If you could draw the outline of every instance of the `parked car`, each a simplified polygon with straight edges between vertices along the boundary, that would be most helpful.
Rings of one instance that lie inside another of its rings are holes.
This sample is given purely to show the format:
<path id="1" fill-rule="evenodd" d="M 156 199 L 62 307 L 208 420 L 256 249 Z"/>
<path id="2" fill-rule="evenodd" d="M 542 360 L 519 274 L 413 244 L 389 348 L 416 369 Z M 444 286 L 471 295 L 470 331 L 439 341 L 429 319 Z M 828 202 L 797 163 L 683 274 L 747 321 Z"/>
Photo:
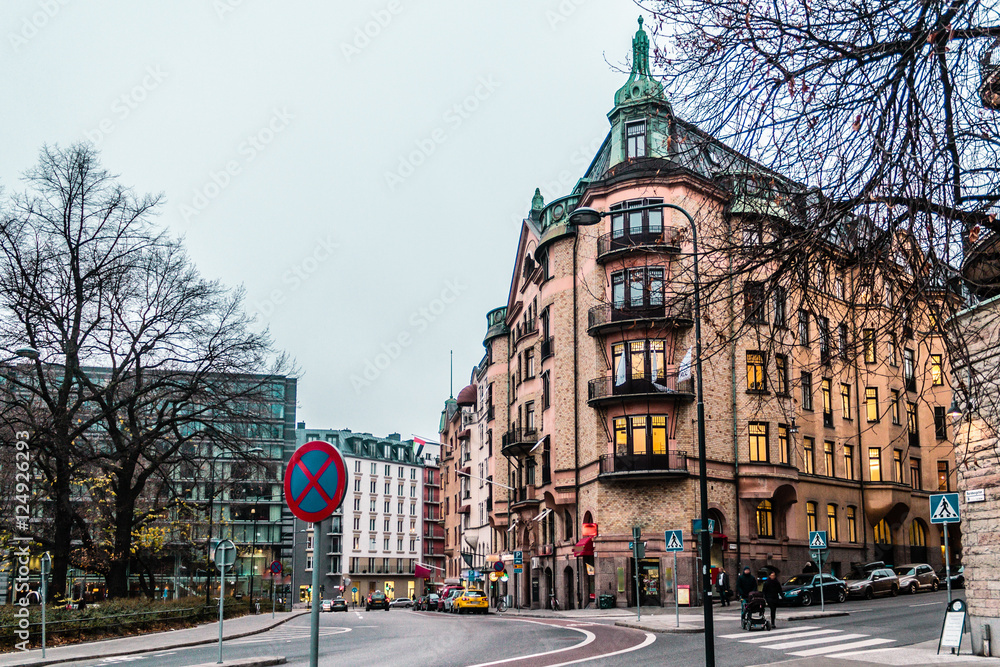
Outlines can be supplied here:
<path id="1" fill-rule="evenodd" d="M 413 603 L 413 610 L 422 610 L 426 602 L 427 595 L 421 595 L 416 598 Z"/>
<path id="2" fill-rule="evenodd" d="M 441 600 L 439 595 L 435 593 L 428 594 L 428 595 L 422 608 L 426 611 L 437 611 L 441 610 Z"/>
<path id="3" fill-rule="evenodd" d="M 866 573 L 853 573 L 851 578 L 846 581 L 849 597 L 863 597 L 870 600 L 879 595 L 886 595 L 897 596 L 899 591 L 899 583 L 897 575 L 890 569 L 886 568 L 872 570 Z"/>
<path id="4" fill-rule="evenodd" d="M 456 612 L 460 614 L 468 612 L 487 614 L 489 607 L 489 601 L 486 595 L 482 591 L 476 590 L 467 590 L 462 592 L 453 602 L 453 606 Z"/>
<path id="5" fill-rule="evenodd" d="M 934 591 L 938 590 L 939 584 L 938 576 L 928 564 L 906 564 L 894 567 L 894 570 L 899 579 L 899 589 L 913 594 L 922 589 Z"/>
<path id="6" fill-rule="evenodd" d="M 341 611 L 348 612 L 348 605 L 346 600 L 342 597 L 337 597 L 332 601 L 331 610 L 332 612 Z"/>
<path id="7" fill-rule="evenodd" d="M 951 569 L 951 589 L 959 589 L 964 588 L 964 565 L 962 565 Z M 941 568 L 937 573 L 940 582 L 944 582 L 946 579 L 946 573 L 944 568 Z M 939 582 L 939 586 L 944 585 Z"/>
<path id="8" fill-rule="evenodd" d="M 454 601 L 462 594 L 463 590 L 459 588 L 449 590 L 443 601 L 443 611 L 453 613 L 457 611 L 454 607 Z"/>
<path id="9" fill-rule="evenodd" d="M 413 601 L 409 598 L 396 598 L 390 603 L 390 607 L 409 608 L 413 606 Z"/>
<path id="10" fill-rule="evenodd" d="M 808 606 L 819 601 L 821 581 L 824 599 L 833 602 L 844 602 L 847 598 L 847 586 L 845 582 L 829 574 L 802 574 L 791 577 L 782 587 L 782 597 L 781 602 L 786 605 L 797 605 Z"/>
<path id="11" fill-rule="evenodd" d="M 328 612 L 332 611 L 332 600 L 326 599 L 322 600 L 321 599 L 320 612 Z"/>
<path id="12" fill-rule="evenodd" d="M 388 611 L 390 607 L 390 602 L 383 592 L 376 590 L 369 594 L 367 598 L 365 607 L 366 611 L 370 611 L 373 609 L 383 609 Z"/>

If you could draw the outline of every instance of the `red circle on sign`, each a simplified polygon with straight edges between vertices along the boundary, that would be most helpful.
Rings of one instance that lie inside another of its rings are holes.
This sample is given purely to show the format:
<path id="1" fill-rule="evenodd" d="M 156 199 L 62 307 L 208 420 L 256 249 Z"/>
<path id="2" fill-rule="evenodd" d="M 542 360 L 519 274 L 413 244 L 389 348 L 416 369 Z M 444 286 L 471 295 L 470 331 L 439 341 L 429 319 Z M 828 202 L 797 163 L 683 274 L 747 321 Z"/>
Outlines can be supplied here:
<path id="1" fill-rule="evenodd" d="M 505 567 L 503 562 L 501 561 L 495 561 L 493 565 L 493 567 L 494 571 L 500 573 L 498 572 L 503 572 Z"/>
<path id="2" fill-rule="evenodd" d="M 342 503 L 346 495 L 348 480 L 345 461 L 339 451 L 330 443 L 323 441 L 312 441 L 305 444 L 294 452 L 286 468 L 283 486 L 287 505 L 294 515 L 301 520 L 312 523 L 320 522 L 330 516 Z M 331 479 L 327 470 L 332 466 L 335 477 Z M 321 501 L 317 507 L 315 493 Z M 307 507 L 302 506 L 309 503 Z"/>

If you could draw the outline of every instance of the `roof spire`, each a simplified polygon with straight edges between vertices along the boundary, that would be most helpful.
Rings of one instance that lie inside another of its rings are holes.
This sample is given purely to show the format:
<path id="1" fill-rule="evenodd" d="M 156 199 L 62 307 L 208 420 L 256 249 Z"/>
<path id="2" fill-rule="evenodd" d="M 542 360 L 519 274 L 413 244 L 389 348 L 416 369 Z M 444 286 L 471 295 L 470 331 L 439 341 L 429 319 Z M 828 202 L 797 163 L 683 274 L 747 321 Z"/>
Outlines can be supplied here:
<path id="1" fill-rule="evenodd" d="M 639 27 L 632 40 L 633 54 L 632 72 L 636 74 L 649 76 L 649 42 L 648 37 L 642 27 L 643 21 L 643 17 L 639 15 L 638 20 Z"/>

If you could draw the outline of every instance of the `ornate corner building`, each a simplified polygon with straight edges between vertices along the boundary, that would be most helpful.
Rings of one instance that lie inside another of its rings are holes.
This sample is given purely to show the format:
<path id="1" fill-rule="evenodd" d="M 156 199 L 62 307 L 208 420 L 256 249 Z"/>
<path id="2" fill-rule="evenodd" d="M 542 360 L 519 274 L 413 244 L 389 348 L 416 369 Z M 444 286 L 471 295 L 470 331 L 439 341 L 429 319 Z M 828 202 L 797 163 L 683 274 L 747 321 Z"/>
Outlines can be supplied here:
<path id="1" fill-rule="evenodd" d="M 792 271 L 777 271 L 781 254 L 727 274 L 738 258 L 808 232 L 810 211 L 819 210 L 818 195 L 786 181 L 677 117 L 648 64 L 649 41 L 639 22 L 629 79 L 615 94 L 609 134 L 573 191 L 546 204 L 537 189 L 520 230 L 507 304 L 488 313 L 484 357 L 457 401 L 449 398 L 442 416 L 442 473 L 449 576 L 463 578 L 463 530 L 476 522 L 467 480 L 486 478 L 488 532 L 478 531 L 483 566 L 502 559 L 512 573 L 511 552 L 523 552 L 524 574 L 486 585 L 533 607 L 548 607 L 554 594 L 564 609 L 594 603 L 599 595 L 614 595 L 617 606 L 672 604 L 674 579 L 692 601 L 700 598 L 691 522 L 700 516 L 692 357 L 694 345 L 693 290 L 701 287 L 709 515 L 714 521 L 712 567 L 774 568 L 783 575 L 797 573 L 809 559 L 808 531 L 827 530 L 830 548 L 826 567 L 844 576 L 854 562 L 941 563 L 941 534 L 929 522 L 928 495 L 954 484 L 954 459 L 945 411 L 951 400 L 950 373 L 936 317 L 938 300 L 958 298 L 945 287 L 913 289 L 923 278 L 906 267 L 916 245 L 903 236 L 891 239 L 880 260 L 861 266 L 847 250 L 873 238 L 863 221 L 845 221 L 812 238 L 811 249 Z M 659 204 L 675 204 L 692 213 L 697 225 L 702 276 L 698 285 L 693 281 L 691 231 L 683 214 Z M 675 572 L 664 542 L 664 530 L 683 529 L 686 543 Z M 582 206 L 602 212 L 600 224 L 585 227 L 570 215 Z M 628 545 L 637 526 L 647 546 L 637 564 Z"/>

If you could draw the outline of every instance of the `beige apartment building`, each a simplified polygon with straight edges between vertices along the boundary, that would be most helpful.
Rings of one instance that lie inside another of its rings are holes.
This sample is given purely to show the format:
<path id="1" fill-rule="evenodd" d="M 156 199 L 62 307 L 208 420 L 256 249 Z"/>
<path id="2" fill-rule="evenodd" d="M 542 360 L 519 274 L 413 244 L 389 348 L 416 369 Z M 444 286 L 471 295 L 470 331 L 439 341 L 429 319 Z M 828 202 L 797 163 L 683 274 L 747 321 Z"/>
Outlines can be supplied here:
<path id="1" fill-rule="evenodd" d="M 949 369 L 936 317 L 941 299 L 955 298 L 911 270 L 916 248 L 905 236 L 881 240 L 880 260 L 858 261 L 856 251 L 877 236 L 860 221 L 847 221 L 808 235 L 816 199 L 676 117 L 661 85 L 648 74 L 648 39 L 640 27 L 633 40 L 633 72 L 614 98 L 609 135 L 573 192 L 546 204 L 537 190 L 520 231 L 507 304 L 490 313 L 485 356 L 474 378 L 475 418 L 493 447 L 490 461 L 492 561 L 523 551 L 524 573 L 496 591 L 513 593 L 522 604 L 548 607 L 554 594 L 564 609 L 594 603 L 599 595 L 613 595 L 620 606 L 672 604 L 675 576 L 683 599 L 700 600 L 692 521 L 700 516 L 692 357 L 694 344 L 692 234 L 684 214 L 659 204 L 674 204 L 693 214 L 700 242 L 704 383 L 709 513 L 714 522 L 712 566 L 797 573 L 811 557 L 806 541 L 810 530 L 826 530 L 830 543 L 825 569 L 846 575 L 852 562 L 941 563 L 941 536 L 929 521 L 928 494 L 953 486 L 954 459 L 945 411 L 951 400 Z M 686 544 L 676 571 L 664 545 L 664 530 L 683 529 Z M 441 442 L 454 438 L 459 454 L 464 433 L 446 405 Z M 606 213 L 598 225 L 575 225 L 570 214 L 582 206 Z M 635 563 L 628 545 L 637 526 L 647 544 L 645 558 Z M 467 511 L 459 500 L 450 513 Z"/>

